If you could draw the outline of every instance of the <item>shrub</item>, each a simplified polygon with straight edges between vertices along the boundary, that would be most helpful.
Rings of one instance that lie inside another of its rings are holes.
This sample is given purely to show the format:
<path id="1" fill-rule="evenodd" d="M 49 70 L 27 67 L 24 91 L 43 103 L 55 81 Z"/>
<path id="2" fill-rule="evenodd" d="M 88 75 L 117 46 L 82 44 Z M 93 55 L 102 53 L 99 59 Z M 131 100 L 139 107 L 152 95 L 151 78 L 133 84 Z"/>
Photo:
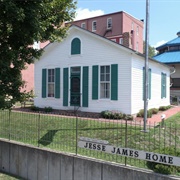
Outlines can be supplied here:
<path id="1" fill-rule="evenodd" d="M 110 118 L 111 116 L 111 112 L 107 110 L 106 111 L 102 111 L 101 114 L 102 117 L 105 118 Z"/>
<path id="2" fill-rule="evenodd" d="M 162 164 L 154 162 L 147 161 L 147 167 L 157 173 L 166 174 L 174 174 L 174 172 L 178 172 L 179 174 L 180 170 L 180 167 L 170 165 Z M 161 154 L 165 154 L 173 156 L 178 156 L 176 157 L 180 156 L 180 152 L 174 149 L 176 148 L 172 147 L 168 147 L 160 149 L 160 151 L 154 151 Z"/>
<path id="3" fill-rule="evenodd" d="M 157 114 L 159 110 L 160 109 L 155 108 L 151 108 L 150 110 L 152 113 L 153 114 Z"/>
<path id="4" fill-rule="evenodd" d="M 144 109 L 142 109 L 138 112 L 137 117 L 144 117 Z M 147 113 L 147 117 L 150 118 L 152 117 L 152 113 L 151 110 L 148 110 Z"/>
<path id="5" fill-rule="evenodd" d="M 101 113 L 101 117 L 108 119 L 122 119 L 129 120 L 133 120 L 133 116 L 124 114 L 118 111 L 113 111 L 105 110 L 107 111 L 102 111 Z"/>
<path id="6" fill-rule="evenodd" d="M 161 106 L 159 107 L 159 111 L 164 111 L 170 109 L 172 107 L 169 105 L 167 106 Z"/>
<path id="7" fill-rule="evenodd" d="M 53 108 L 49 106 L 50 107 L 45 107 L 44 110 L 46 112 L 52 112 L 53 110 Z"/>
<path id="8" fill-rule="evenodd" d="M 33 111 L 39 111 L 41 109 L 38 107 L 33 105 L 34 106 L 32 106 L 29 108 Z"/>

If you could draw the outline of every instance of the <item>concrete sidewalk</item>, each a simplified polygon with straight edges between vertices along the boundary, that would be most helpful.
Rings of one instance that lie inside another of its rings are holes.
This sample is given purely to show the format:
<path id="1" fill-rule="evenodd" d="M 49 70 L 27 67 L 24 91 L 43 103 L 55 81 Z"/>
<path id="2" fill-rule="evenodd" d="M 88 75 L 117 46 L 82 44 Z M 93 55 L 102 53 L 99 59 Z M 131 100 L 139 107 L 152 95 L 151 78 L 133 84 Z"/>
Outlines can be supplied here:
<path id="1" fill-rule="evenodd" d="M 165 111 L 161 111 L 157 113 L 159 114 L 155 114 L 151 116 L 153 117 L 147 119 L 147 125 L 157 125 L 160 121 L 161 123 L 161 115 L 164 114 L 165 114 L 166 118 L 165 116 L 165 119 L 169 118 L 169 117 L 174 115 L 179 112 L 180 112 L 180 106 L 173 106 L 173 107 Z M 137 117 L 136 116 L 135 121 L 139 122 L 143 122 L 143 118 Z"/>

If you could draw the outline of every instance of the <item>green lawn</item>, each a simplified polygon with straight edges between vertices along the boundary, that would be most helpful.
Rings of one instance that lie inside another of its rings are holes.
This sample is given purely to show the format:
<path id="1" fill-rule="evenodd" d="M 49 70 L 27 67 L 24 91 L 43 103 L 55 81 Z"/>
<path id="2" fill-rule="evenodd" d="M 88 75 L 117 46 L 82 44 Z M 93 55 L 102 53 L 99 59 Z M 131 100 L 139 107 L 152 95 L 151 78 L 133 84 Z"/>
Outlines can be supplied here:
<path id="1" fill-rule="evenodd" d="M 116 146 L 125 147 L 141 150 L 153 152 L 163 147 L 175 146 L 178 151 L 180 148 L 180 139 L 179 141 L 180 133 L 180 113 L 177 114 L 170 118 L 165 121 L 165 130 L 159 126 L 153 127 L 146 127 L 150 131 L 146 133 L 141 132 L 142 128 L 137 124 L 132 123 L 128 124 L 126 129 L 126 124 L 121 121 L 116 121 L 110 120 L 106 122 L 95 119 L 92 120 L 88 119 L 78 119 L 78 120 L 74 117 L 68 116 L 70 117 L 34 113 L 30 113 L 14 112 L 9 113 L 8 111 L 0 111 L 0 137 L 12 140 L 18 141 L 36 146 L 48 148 L 66 152 L 76 153 L 87 156 L 105 160 L 112 161 L 124 164 L 126 162 L 131 165 L 142 167 L 146 167 L 146 162 L 141 160 L 137 160 L 130 158 L 126 158 L 121 156 L 108 154 L 100 152 L 79 148 L 76 146 L 78 137 L 85 137 L 102 140 L 105 140 L 109 142 L 109 144 Z"/>
<path id="2" fill-rule="evenodd" d="M 14 176 L 8 174 L 2 173 L 0 171 L 0 180 L 22 180 L 22 178 L 18 178 Z"/>

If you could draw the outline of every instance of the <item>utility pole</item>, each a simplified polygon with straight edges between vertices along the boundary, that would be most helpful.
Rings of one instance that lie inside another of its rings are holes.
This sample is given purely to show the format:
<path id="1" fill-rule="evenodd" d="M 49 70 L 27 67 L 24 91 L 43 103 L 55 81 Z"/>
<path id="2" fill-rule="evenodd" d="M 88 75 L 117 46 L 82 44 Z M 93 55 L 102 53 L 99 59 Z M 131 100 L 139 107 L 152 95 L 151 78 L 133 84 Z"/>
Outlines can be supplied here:
<path id="1" fill-rule="evenodd" d="M 148 71 L 149 67 L 148 62 L 148 57 L 149 51 L 148 53 L 149 41 L 149 8 L 150 10 L 149 0 L 146 0 L 146 21 L 145 36 L 145 82 L 143 82 L 144 84 L 144 124 L 143 131 L 146 132 L 147 132 L 146 128 L 147 118 L 148 102 L 148 85 L 149 87 L 148 80 Z"/>

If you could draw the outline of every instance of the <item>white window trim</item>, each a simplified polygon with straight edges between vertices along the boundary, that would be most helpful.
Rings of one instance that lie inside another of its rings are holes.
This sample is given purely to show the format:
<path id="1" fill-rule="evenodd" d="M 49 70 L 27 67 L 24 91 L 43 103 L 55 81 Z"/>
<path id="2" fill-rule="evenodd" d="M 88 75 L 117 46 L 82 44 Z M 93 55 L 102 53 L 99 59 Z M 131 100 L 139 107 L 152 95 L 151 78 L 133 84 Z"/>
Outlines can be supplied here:
<path id="1" fill-rule="evenodd" d="M 85 29 L 86 27 L 86 23 L 84 22 L 82 23 L 81 24 L 81 28 Z M 84 27 L 83 28 L 83 26 L 84 26 Z"/>
<path id="2" fill-rule="evenodd" d="M 137 26 L 137 35 L 139 35 L 139 26 Z"/>
<path id="3" fill-rule="evenodd" d="M 101 101 L 102 100 L 109 100 L 111 97 L 111 66 L 109 65 L 100 65 L 100 73 L 99 71 L 100 75 L 100 79 L 99 83 L 100 81 L 99 86 L 100 84 L 99 89 L 100 93 L 99 93 Z M 104 66 L 109 66 L 109 81 L 102 81 L 101 83 L 101 67 L 106 67 Z M 109 83 L 109 97 L 101 97 L 101 84 L 103 84 L 104 83 Z"/>
<path id="4" fill-rule="evenodd" d="M 97 21 L 92 21 L 92 31 L 96 31 L 97 27 Z M 94 26 L 94 23 L 96 23 L 96 26 Z M 95 27 L 95 28 L 94 29 L 94 27 Z"/>
<path id="5" fill-rule="evenodd" d="M 51 68 L 47 69 L 47 98 L 55 98 L 55 69 L 54 68 Z M 49 84 L 53 84 L 54 86 L 54 96 L 50 96 L 48 95 L 49 93 L 49 87 L 48 89 Z M 49 82 L 49 70 L 54 70 L 54 82 Z"/>
<path id="6" fill-rule="evenodd" d="M 112 27 L 112 18 L 110 17 L 111 18 L 107 18 L 107 29 L 111 29 Z M 109 21 L 110 19 L 111 24 L 110 28 L 109 26 Z"/>
<path id="7" fill-rule="evenodd" d="M 122 44 L 123 46 L 123 38 L 119 38 L 119 44 Z"/>

